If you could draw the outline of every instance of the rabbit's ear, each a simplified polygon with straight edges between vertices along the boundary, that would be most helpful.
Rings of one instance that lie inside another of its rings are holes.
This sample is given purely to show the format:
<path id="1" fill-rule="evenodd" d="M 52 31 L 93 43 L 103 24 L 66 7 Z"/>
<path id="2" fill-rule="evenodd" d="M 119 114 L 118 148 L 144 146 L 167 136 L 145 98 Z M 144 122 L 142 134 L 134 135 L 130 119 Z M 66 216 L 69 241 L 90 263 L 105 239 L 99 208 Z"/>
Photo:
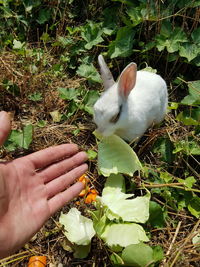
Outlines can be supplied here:
<path id="1" fill-rule="evenodd" d="M 107 65 L 104 60 L 103 56 L 101 55 L 98 56 L 98 61 L 100 68 L 101 77 L 103 81 L 103 83 L 105 90 L 111 87 L 115 82 L 111 73 Z"/>
<path id="2" fill-rule="evenodd" d="M 127 98 L 129 94 L 134 87 L 136 82 L 137 66 L 135 63 L 130 63 L 123 71 L 120 76 L 118 86 L 119 93 L 122 97 Z"/>

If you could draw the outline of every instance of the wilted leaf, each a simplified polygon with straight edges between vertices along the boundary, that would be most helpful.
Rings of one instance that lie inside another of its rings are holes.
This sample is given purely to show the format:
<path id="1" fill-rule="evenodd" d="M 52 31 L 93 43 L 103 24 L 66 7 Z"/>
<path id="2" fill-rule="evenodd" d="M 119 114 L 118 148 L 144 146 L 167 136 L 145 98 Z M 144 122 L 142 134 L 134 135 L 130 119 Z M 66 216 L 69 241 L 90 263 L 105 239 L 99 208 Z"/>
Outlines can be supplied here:
<path id="1" fill-rule="evenodd" d="M 200 245 L 200 233 L 198 232 L 197 231 L 195 235 L 192 239 L 192 242 L 195 246 L 196 247 L 199 249 Z"/>
<path id="2" fill-rule="evenodd" d="M 126 174 L 132 176 L 134 172 L 141 169 L 141 164 L 137 156 L 131 147 L 123 140 L 119 137 L 115 135 L 111 135 L 113 136 L 106 137 L 102 139 L 98 146 L 98 166 L 99 170 L 104 176 L 108 177 L 112 173 L 116 174 L 121 173 Z"/>
<path id="3" fill-rule="evenodd" d="M 50 114 L 53 120 L 53 122 L 60 122 L 62 117 L 62 114 L 57 110 L 50 112 Z"/>
<path id="4" fill-rule="evenodd" d="M 25 43 L 23 41 L 23 43 L 19 41 L 14 39 L 13 42 L 13 49 L 22 49 L 24 47 Z"/>

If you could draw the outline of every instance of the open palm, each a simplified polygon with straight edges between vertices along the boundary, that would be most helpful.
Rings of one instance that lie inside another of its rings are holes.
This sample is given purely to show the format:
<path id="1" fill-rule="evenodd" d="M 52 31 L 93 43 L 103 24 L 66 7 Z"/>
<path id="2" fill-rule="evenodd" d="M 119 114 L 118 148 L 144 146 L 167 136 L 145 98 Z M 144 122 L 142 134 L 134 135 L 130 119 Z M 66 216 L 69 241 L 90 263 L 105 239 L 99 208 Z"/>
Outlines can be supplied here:
<path id="1" fill-rule="evenodd" d="M 38 231 L 48 218 L 69 201 L 79 194 L 83 188 L 83 184 L 78 182 L 74 184 L 72 183 L 85 172 L 87 171 L 87 164 L 83 163 L 87 160 L 86 152 L 78 152 L 77 146 L 73 144 L 64 144 L 55 147 L 51 147 L 24 157 L 13 160 L 13 161 L 0 164 L 0 258 L 9 255 L 24 244 Z M 4 142 L 10 130 L 10 124 L 8 116 L 5 112 L 0 112 L 0 145 Z"/>

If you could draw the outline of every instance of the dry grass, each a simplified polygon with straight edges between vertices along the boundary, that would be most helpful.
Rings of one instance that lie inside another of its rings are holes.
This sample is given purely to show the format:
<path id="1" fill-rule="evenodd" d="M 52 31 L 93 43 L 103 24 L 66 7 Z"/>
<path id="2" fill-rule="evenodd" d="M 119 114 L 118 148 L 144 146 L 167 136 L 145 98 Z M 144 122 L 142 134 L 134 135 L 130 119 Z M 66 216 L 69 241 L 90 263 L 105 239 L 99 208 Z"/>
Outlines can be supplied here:
<path id="1" fill-rule="evenodd" d="M 67 110 L 67 103 L 58 97 L 57 87 L 70 87 L 77 88 L 81 85 L 86 86 L 83 79 L 73 79 L 56 77 L 51 74 L 48 75 L 46 71 L 35 74 L 31 73 L 24 64 L 29 64 L 30 58 L 23 58 L 23 64 L 20 63 L 19 56 L 9 53 L 5 53 L 0 56 L 0 109 L 5 110 L 10 112 L 12 119 L 12 125 L 13 129 L 17 129 L 28 123 L 36 125 L 39 120 L 47 120 L 46 127 L 35 127 L 33 141 L 30 147 L 29 151 L 19 151 L 12 153 L 2 152 L 2 159 L 10 159 L 51 146 L 68 142 L 76 142 L 82 150 L 92 149 L 96 149 L 96 144 L 92 132 L 94 128 L 91 118 L 87 116 L 80 111 L 71 119 L 60 123 L 54 123 L 50 115 L 50 111 L 59 110 L 61 113 Z M 60 227 L 58 223 L 59 211 L 54 217 L 50 218 L 40 231 L 19 253 L 8 258 L 4 261 L 0 261 L 0 266 L 25 266 L 30 256 L 34 254 L 45 254 L 48 258 L 48 263 L 55 264 L 60 262 L 65 266 L 91 266 L 95 267 L 107 266 L 111 266 L 109 259 L 109 249 L 97 238 L 93 239 L 91 251 L 87 259 L 81 260 L 74 259 L 72 253 L 65 250 L 67 245 Z M 199 221 L 184 211 L 178 212 L 165 204 L 161 199 L 154 197 L 154 200 L 158 202 L 163 206 L 168 208 L 168 213 L 169 217 L 165 228 L 151 230 L 151 245 L 161 245 L 164 249 L 166 257 L 159 266 L 199 266 L 200 258 L 198 249 L 194 247 L 191 241 L 195 233 L 199 228 Z M 172 115 L 168 115 L 164 124 L 158 128 L 150 129 L 143 139 L 135 147 L 140 159 L 156 169 L 162 163 L 151 151 L 153 145 L 159 136 L 167 135 L 174 140 L 180 140 L 188 135 L 188 129 L 175 121 Z M 88 174 L 94 187 L 101 193 L 104 182 L 104 177 L 98 177 L 96 165 L 96 160 L 89 162 L 89 170 Z M 182 158 L 172 166 L 174 174 L 182 168 L 188 168 L 193 175 L 197 175 L 199 171 L 198 164 L 185 163 Z M 16 97 L 6 91 L 2 83 L 5 78 L 18 85 L 20 89 L 20 95 Z M 75 200 L 61 209 L 64 212 L 68 211 L 70 207 L 77 206 L 81 211 L 86 212 L 84 201 L 79 199 L 81 205 L 77 205 Z M 28 99 L 28 95 L 36 91 L 42 93 L 42 102 L 33 102 Z M 73 135 L 73 130 L 78 128 L 80 132 L 77 136 Z M 95 209 L 91 204 L 90 208 Z"/>

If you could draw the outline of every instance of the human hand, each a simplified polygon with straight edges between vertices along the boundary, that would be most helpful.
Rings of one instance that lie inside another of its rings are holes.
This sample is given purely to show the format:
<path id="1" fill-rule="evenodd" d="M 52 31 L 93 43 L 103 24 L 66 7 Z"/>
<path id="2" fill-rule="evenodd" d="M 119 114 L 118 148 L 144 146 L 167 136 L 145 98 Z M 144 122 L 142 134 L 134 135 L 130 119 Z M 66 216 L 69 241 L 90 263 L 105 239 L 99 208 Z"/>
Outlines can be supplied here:
<path id="1" fill-rule="evenodd" d="M 86 152 L 78 152 L 78 147 L 73 144 L 64 144 L 57 146 L 48 148 L 9 162 L 4 163 L 0 163 L 0 258 L 8 256 L 26 243 L 40 229 L 47 219 L 51 216 L 64 205 L 78 195 L 83 188 L 83 184 L 79 182 L 74 183 L 74 181 L 87 171 L 88 166 L 84 163 L 87 159 Z M 0 145 L 2 145 L 10 131 L 10 124 L 7 112 L 0 112 Z"/>

